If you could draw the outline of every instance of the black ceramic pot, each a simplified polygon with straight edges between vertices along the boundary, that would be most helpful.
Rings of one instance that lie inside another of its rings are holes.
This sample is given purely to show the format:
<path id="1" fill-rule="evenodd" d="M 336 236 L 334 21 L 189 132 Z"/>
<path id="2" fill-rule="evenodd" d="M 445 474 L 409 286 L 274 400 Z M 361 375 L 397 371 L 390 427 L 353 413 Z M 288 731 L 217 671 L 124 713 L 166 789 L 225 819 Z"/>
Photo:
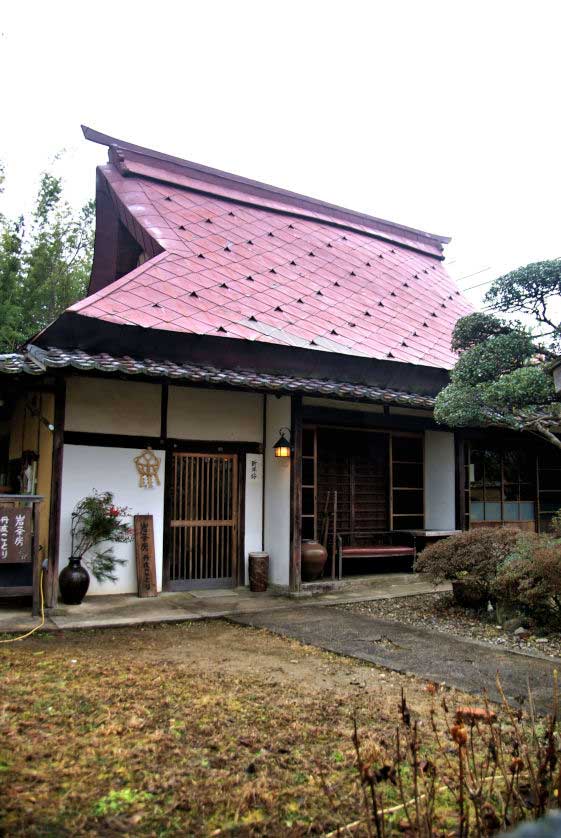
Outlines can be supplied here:
<path id="1" fill-rule="evenodd" d="M 59 575 L 59 585 L 62 602 L 69 605 L 80 604 L 85 596 L 89 587 L 90 579 L 89 572 L 81 565 L 81 557 L 70 557 L 68 565 L 63 569 Z"/>

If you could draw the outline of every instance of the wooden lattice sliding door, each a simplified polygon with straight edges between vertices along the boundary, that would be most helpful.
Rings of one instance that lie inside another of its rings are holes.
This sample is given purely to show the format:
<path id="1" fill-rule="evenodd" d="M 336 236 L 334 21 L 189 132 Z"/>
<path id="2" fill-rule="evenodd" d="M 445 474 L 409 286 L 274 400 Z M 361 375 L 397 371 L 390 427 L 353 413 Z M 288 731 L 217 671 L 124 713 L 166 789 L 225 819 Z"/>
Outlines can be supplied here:
<path id="1" fill-rule="evenodd" d="M 318 494 L 319 508 L 324 509 L 327 492 L 336 490 L 338 495 L 338 529 L 350 533 L 388 529 L 388 435 L 383 433 L 369 433 L 319 428 L 317 437 L 318 455 Z"/>
<path id="2" fill-rule="evenodd" d="M 404 431 L 382 431 L 308 426 L 303 431 L 302 474 L 302 538 L 323 538 L 326 512 L 332 514 L 333 496 L 337 491 L 337 531 L 349 533 L 352 539 L 355 533 L 424 528 L 424 447 L 422 434 Z"/>
<path id="3" fill-rule="evenodd" d="M 172 468 L 173 487 L 172 491 L 169 546 L 169 589 L 176 590 L 221 586 L 233 586 L 236 581 L 238 553 L 238 457 L 234 454 L 174 453 Z"/>

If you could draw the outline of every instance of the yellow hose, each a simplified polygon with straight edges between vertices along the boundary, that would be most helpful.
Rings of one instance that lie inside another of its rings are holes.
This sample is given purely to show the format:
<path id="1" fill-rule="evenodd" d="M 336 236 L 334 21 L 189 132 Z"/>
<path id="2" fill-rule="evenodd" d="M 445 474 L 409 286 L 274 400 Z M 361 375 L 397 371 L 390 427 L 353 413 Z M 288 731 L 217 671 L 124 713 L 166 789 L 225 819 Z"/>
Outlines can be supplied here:
<path id="1" fill-rule="evenodd" d="M 40 591 L 41 613 L 41 622 L 34 628 L 24 634 L 17 637 L 0 640 L 1 644 L 14 642 L 22 640 L 30 636 L 44 625 L 45 621 L 44 608 L 43 576 L 43 570 L 41 567 L 40 584 Z"/>

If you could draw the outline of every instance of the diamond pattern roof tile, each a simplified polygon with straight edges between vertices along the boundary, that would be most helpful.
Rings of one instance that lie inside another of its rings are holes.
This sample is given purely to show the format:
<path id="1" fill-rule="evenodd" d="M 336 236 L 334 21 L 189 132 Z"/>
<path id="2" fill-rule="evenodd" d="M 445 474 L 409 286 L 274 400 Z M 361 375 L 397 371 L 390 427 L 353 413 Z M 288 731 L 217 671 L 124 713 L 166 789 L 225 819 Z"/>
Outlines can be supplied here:
<path id="1" fill-rule="evenodd" d="M 297 196 L 180 161 L 114 144 L 110 149 L 110 163 L 99 169 L 122 219 L 137 240 L 150 244 L 152 259 L 69 309 L 83 316 L 187 333 L 213 334 L 332 352 L 387 358 L 390 353 L 395 360 L 451 369 L 456 359 L 449 346 L 455 320 L 472 310 L 442 265 L 440 240 L 434 237 Z"/>

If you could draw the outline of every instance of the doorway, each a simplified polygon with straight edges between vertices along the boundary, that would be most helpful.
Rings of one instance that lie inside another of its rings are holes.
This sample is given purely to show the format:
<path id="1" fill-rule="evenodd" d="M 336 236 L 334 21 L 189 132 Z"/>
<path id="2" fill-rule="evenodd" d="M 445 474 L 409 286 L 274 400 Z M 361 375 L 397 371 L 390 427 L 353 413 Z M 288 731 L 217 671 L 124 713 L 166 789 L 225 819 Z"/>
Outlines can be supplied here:
<path id="1" fill-rule="evenodd" d="M 215 587 L 232 587 L 236 584 L 238 563 L 239 506 L 238 501 L 238 455 L 219 453 L 182 453 L 173 453 L 171 484 L 171 502 L 168 549 L 169 577 L 168 590 L 184 590 Z"/>

